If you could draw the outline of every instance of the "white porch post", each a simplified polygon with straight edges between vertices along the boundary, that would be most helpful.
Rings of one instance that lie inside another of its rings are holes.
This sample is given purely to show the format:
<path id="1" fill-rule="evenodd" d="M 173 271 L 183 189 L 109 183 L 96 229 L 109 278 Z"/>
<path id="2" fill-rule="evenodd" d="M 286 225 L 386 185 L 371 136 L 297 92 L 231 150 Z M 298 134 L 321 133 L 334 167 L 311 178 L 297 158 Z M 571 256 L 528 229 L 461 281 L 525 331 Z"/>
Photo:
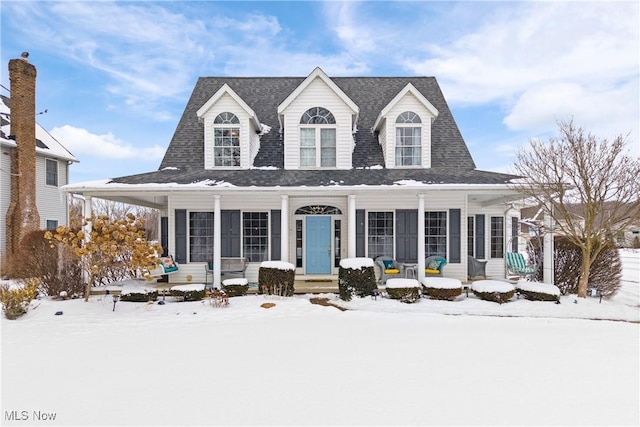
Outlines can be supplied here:
<path id="1" fill-rule="evenodd" d="M 289 260 L 289 195 L 281 195 L 281 257 L 280 255 L 281 261 L 288 262 Z"/>
<path id="2" fill-rule="evenodd" d="M 219 289 L 221 288 L 221 273 L 220 269 L 221 263 L 221 195 L 214 195 L 214 235 L 213 260 L 214 264 L 213 279 L 213 287 Z"/>
<path id="3" fill-rule="evenodd" d="M 356 195 L 348 195 L 348 244 L 347 257 L 352 258 L 356 257 Z"/>
<path id="4" fill-rule="evenodd" d="M 543 270 L 543 283 L 554 284 L 554 259 L 553 254 L 554 250 L 553 231 L 552 233 L 553 225 L 553 219 L 548 213 L 544 213 L 544 232 L 545 230 L 543 245 L 544 249 L 543 260 L 544 265 Z"/>
<path id="5" fill-rule="evenodd" d="M 417 275 L 420 283 L 425 276 L 425 228 L 424 223 L 425 221 L 424 194 L 419 194 L 418 197 L 418 252 L 417 250 L 418 258 L 417 262 L 418 266 L 417 268 L 418 270 Z"/>

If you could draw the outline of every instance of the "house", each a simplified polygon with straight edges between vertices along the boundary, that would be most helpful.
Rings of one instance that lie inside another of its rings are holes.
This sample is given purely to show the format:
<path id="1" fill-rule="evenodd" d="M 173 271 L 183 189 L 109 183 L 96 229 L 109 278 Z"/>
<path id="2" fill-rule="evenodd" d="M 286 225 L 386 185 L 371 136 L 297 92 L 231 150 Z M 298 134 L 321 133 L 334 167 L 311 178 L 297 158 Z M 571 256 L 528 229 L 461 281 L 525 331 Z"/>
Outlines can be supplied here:
<path id="1" fill-rule="evenodd" d="M 340 258 L 390 256 L 399 261 L 417 264 L 418 275 L 423 277 L 425 257 L 438 254 L 448 259 L 444 276 L 467 279 L 467 255 L 488 260 L 487 275 L 505 277 L 504 253 L 512 222 L 519 218 L 519 211 L 510 207 L 510 202 L 522 197 L 507 185 L 515 176 L 477 169 L 437 82 L 434 77 L 330 77 L 318 67 L 305 77 L 201 77 L 197 82 L 158 170 L 147 173 L 67 186 L 68 192 L 156 208 L 161 211 L 161 243 L 181 265 L 180 271 L 170 276 L 171 281 L 205 280 L 205 263 L 210 259 L 219 265 L 220 257 L 245 257 L 249 259 L 248 280 L 256 283 L 260 261 L 281 260 L 295 264 L 297 280 L 324 280 L 337 278 Z M 214 285 L 220 285 L 220 271 L 214 272 Z"/>
<path id="2" fill-rule="evenodd" d="M 65 147 L 36 122 L 35 99 L 35 89 L 36 71 L 34 66 L 27 61 L 27 55 L 23 54 L 23 58 L 11 60 L 9 64 L 11 91 L 3 86 L 2 89 L 7 93 L 0 95 L 0 259 L 4 260 L 7 253 L 16 249 L 21 239 L 28 231 L 36 229 L 51 229 L 68 223 L 67 194 L 60 189 L 69 182 L 69 166 L 79 160 L 65 148 Z"/>

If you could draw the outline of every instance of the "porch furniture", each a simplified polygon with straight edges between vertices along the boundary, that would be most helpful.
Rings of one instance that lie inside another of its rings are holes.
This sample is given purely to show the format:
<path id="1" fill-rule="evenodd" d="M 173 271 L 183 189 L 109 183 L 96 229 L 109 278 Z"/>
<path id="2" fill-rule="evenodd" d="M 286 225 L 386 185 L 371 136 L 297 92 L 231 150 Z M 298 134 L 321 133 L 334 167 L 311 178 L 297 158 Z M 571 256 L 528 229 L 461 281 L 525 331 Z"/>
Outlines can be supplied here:
<path id="1" fill-rule="evenodd" d="M 440 256 L 430 256 L 425 259 L 425 276 L 430 277 L 436 276 L 443 277 L 443 269 L 447 262 L 445 258 Z"/>
<path id="2" fill-rule="evenodd" d="M 519 252 L 506 252 L 505 257 L 506 262 L 507 274 L 511 276 L 519 276 L 531 281 L 537 272 L 538 266 L 536 265 L 528 265 L 525 259 L 523 254 Z"/>
<path id="3" fill-rule="evenodd" d="M 405 278 L 408 278 L 417 279 L 417 264 L 413 263 L 403 263 L 402 266 L 403 274 Z"/>
<path id="4" fill-rule="evenodd" d="M 468 256 L 468 279 L 472 280 L 480 278 L 485 279 L 487 278 L 486 273 L 486 265 L 488 262 L 488 260 L 479 260 L 471 256 Z"/>
<path id="5" fill-rule="evenodd" d="M 220 261 L 220 274 L 226 278 L 244 278 L 248 264 L 248 259 L 244 257 L 222 257 Z M 213 285 L 213 274 L 215 267 L 213 262 L 210 261 L 205 264 L 206 275 L 204 280 L 207 284 L 211 283 L 210 289 Z M 211 275 L 211 282 L 209 282 L 209 275 Z"/>
<path id="6" fill-rule="evenodd" d="M 159 257 L 159 264 L 153 269 L 148 272 L 153 277 L 159 277 L 177 272 L 179 269 L 179 264 L 175 262 L 172 256 L 170 255 L 164 257 Z"/>
<path id="7" fill-rule="evenodd" d="M 380 271 L 380 284 L 385 285 L 388 279 L 393 278 L 397 278 L 401 277 L 400 272 L 400 265 L 394 260 L 390 257 L 386 256 L 380 256 L 375 259 L 375 262 L 378 267 Z"/>

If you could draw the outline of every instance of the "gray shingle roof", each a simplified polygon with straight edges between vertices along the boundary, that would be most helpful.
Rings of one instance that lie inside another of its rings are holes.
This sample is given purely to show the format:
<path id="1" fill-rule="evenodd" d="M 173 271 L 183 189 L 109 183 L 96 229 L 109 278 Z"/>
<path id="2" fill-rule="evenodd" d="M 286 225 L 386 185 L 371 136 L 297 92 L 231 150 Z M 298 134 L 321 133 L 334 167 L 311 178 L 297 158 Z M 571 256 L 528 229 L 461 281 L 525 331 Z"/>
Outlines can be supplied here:
<path id="1" fill-rule="evenodd" d="M 435 183 L 466 183 L 473 184 L 504 183 L 513 176 L 475 170 L 475 165 L 435 78 L 431 77 L 337 77 L 332 79 L 341 90 L 359 106 L 360 110 L 355 137 L 356 145 L 353 154 L 353 170 L 284 170 L 283 140 L 277 115 L 277 106 L 304 81 L 304 77 L 274 77 L 252 78 L 224 77 L 203 77 L 198 80 L 159 168 L 157 172 L 118 178 L 114 182 L 134 184 L 143 183 L 190 183 L 206 179 L 228 182 L 237 186 L 269 186 L 328 185 L 332 182 L 341 182 L 345 185 L 370 184 L 392 184 L 396 181 L 407 179 Z M 254 161 L 255 168 L 270 166 L 279 169 L 269 170 L 258 169 L 244 170 L 204 170 L 204 129 L 196 114 L 197 110 L 226 83 L 255 111 L 261 123 L 271 126 L 271 131 L 261 137 L 261 145 Z M 361 169 L 384 164 L 382 150 L 377 137 L 371 130 L 379 113 L 409 82 L 437 108 L 439 114 L 432 126 L 432 169 Z M 177 168 L 180 170 L 162 170 L 166 168 Z"/>

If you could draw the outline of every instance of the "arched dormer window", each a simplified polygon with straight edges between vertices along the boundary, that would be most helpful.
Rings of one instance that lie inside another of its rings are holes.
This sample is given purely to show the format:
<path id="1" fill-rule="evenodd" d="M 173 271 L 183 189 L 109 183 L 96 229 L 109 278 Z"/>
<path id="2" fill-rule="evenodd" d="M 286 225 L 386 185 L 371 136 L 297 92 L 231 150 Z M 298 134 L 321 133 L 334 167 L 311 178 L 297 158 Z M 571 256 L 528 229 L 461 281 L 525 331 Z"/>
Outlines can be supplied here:
<path id="1" fill-rule="evenodd" d="M 421 137 L 422 133 L 421 118 L 415 113 L 411 111 L 407 111 L 400 114 L 396 120 L 396 137 L 395 160 L 396 166 L 417 166 L 421 165 L 422 155 L 422 146 Z"/>
<path id="2" fill-rule="evenodd" d="M 240 166 L 240 130 L 239 125 L 240 121 L 236 115 L 230 112 L 223 112 L 214 119 L 214 166 L 231 167 Z"/>
<path id="3" fill-rule="evenodd" d="M 336 167 L 336 122 L 332 113 L 324 107 L 313 107 L 306 111 L 302 116 L 300 120 L 300 167 Z"/>

